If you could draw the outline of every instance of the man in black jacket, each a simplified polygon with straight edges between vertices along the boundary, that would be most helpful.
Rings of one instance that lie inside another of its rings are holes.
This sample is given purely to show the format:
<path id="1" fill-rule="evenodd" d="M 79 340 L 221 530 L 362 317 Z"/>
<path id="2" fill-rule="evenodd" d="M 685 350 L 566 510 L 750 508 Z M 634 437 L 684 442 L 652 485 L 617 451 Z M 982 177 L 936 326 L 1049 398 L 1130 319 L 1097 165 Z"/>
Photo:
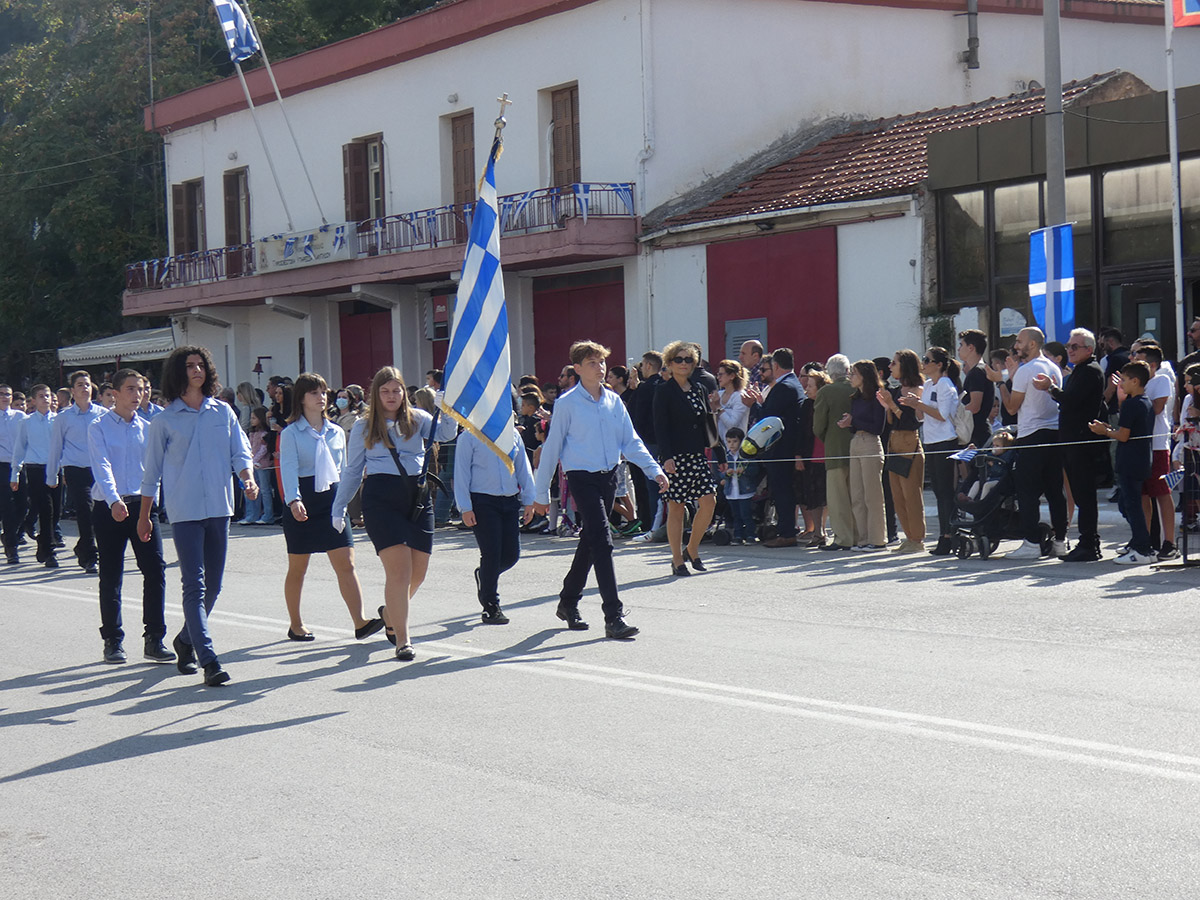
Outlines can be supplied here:
<path id="1" fill-rule="evenodd" d="M 1094 355 L 1097 341 L 1090 330 L 1079 328 L 1072 331 L 1066 345 L 1068 360 L 1073 367 L 1061 389 L 1054 387 L 1050 378 L 1042 375 L 1035 376 L 1032 383 L 1036 389 L 1049 392 L 1060 408 L 1058 438 L 1064 443 L 1063 456 L 1065 470 L 1077 510 L 1080 537 L 1076 547 L 1060 559 L 1068 562 L 1101 560 L 1096 487 L 1107 449 L 1106 442 L 1091 432 L 1088 426 L 1093 419 L 1104 420 L 1105 377 Z"/>
<path id="2" fill-rule="evenodd" d="M 661 353 L 651 350 L 645 353 L 638 368 L 640 382 L 629 410 L 635 430 L 653 457 L 658 458 L 658 448 L 654 426 L 653 406 L 655 390 L 664 382 L 661 373 L 663 363 Z M 646 488 L 646 504 L 638 510 L 643 531 L 650 532 L 653 528 L 659 506 L 659 490 L 656 482 L 647 477 Z"/>
<path id="3" fill-rule="evenodd" d="M 747 388 L 747 392 L 754 401 L 751 414 L 759 419 L 778 416 L 783 424 L 782 436 L 761 458 L 767 462 L 768 490 L 776 511 L 778 536 L 765 542 L 765 546 L 774 548 L 796 546 L 796 528 L 795 459 L 798 454 L 800 408 L 805 396 L 798 379 L 793 372 L 794 358 L 791 348 L 780 348 L 771 353 L 770 364 L 773 385 L 764 401 L 761 390 L 752 386 Z"/>

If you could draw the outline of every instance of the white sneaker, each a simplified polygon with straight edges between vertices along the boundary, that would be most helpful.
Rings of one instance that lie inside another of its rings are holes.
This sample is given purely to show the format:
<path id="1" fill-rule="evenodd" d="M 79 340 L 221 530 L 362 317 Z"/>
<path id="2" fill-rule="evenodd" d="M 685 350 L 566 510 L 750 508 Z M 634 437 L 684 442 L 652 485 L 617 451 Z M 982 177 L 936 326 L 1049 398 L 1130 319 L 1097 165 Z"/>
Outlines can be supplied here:
<path id="1" fill-rule="evenodd" d="M 1027 541 L 1023 541 L 1020 547 L 1012 551 L 1007 552 L 1004 557 L 1005 559 L 1026 560 L 1035 560 L 1040 559 L 1042 555 L 1040 544 L 1034 543 Z"/>
<path id="2" fill-rule="evenodd" d="M 1114 562 L 1119 565 L 1141 565 L 1148 564 L 1155 561 L 1154 555 L 1143 555 L 1132 549 L 1121 555 L 1115 558 Z"/>
<path id="3" fill-rule="evenodd" d="M 1052 544 L 1050 556 L 1055 558 L 1067 555 L 1070 549 L 1067 541 L 1063 540 L 1054 540 Z"/>

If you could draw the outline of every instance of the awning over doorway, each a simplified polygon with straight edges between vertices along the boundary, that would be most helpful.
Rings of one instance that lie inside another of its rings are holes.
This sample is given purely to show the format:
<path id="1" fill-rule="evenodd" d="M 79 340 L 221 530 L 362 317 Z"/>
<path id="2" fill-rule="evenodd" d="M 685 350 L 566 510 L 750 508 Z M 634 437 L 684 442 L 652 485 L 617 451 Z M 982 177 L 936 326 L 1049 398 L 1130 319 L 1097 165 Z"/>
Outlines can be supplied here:
<path id="1" fill-rule="evenodd" d="M 175 347 L 172 327 L 160 327 L 115 335 L 58 349 L 58 358 L 61 363 L 92 364 L 141 361 L 159 359 L 168 355 Z"/>

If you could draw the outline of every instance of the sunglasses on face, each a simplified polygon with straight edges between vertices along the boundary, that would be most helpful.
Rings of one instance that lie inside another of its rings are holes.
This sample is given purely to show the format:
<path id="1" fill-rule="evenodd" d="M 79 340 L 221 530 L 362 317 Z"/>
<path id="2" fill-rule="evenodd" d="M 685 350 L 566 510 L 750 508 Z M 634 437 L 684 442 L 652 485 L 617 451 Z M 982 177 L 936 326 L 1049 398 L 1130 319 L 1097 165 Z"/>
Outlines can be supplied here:
<path id="1" fill-rule="evenodd" d="M 690 357 L 677 356 L 671 361 L 677 364 L 690 364 L 694 365 L 695 363 L 694 359 Z"/>
<path id="2" fill-rule="evenodd" d="M 923 364 L 930 364 L 934 362 L 929 356 L 922 356 L 921 360 Z"/>
<path id="3" fill-rule="evenodd" d="M 1074 350 L 1085 349 L 1086 345 L 1075 343 L 1070 343 L 1066 345 L 1066 349 L 1070 350 Z"/>

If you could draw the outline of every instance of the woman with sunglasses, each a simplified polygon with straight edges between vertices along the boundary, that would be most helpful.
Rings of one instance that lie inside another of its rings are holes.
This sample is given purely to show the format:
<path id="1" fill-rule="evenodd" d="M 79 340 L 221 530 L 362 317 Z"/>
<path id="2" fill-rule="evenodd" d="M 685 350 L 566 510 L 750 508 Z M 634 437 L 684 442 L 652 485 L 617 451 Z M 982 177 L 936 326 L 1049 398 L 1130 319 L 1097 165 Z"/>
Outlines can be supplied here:
<path id="1" fill-rule="evenodd" d="M 928 382 L 922 394 L 911 391 L 903 392 L 897 401 L 900 405 L 914 410 L 924 426 L 925 448 L 931 484 L 937 503 L 939 526 L 939 540 L 931 555 L 943 556 L 951 554 L 953 531 L 951 519 L 954 512 L 955 462 L 948 457 L 959 449 L 953 418 L 956 407 L 960 403 L 959 366 L 943 347 L 931 347 L 921 359 L 921 373 Z"/>
<path id="2" fill-rule="evenodd" d="M 715 507 L 716 485 L 705 451 L 710 444 L 706 422 L 710 414 L 708 395 L 704 387 L 691 380 L 699 360 L 694 343 L 677 341 L 667 346 L 663 354 L 669 377 L 656 389 L 653 400 L 654 424 L 662 468 L 671 480 L 665 497 L 668 503 L 667 533 L 672 555 L 672 569 L 675 576 L 689 576 L 688 563 L 697 571 L 707 571 L 699 556 L 699 545 L 712 519 Z M 695 502 L 696 511 L 692 524 L 691 537 L 687 547 L 682 546 L 686 503 Z M 724 461 L 723 444 L 717 441 L 718 460 Z"/>
<path id="3" fill-rule="evenodd" d="M 746 382 L 745 368 L 737 361 L 728 359 L 720 361 L 716 374 L 719 390 L 710 397 L 710 403 L 713 408 L 718 410 L 718 435 L 723 446 L 727 430 L 736 427 L 744 433 L 748 430 L 749 407 L 743 392 Z"/>
<path id="4" fill-rule="evenodd" d="M 877 395 L 879 402 L 887 412 L 891 426 L 888 447 L 891 460 L 887 476 L 890 482 L 898 520 L 906 538 L 894 552 L 903 553 L 923 552 L 926 527 L 923 494 L 925 459 L 919 433 L 920 423 L 912 406 L 900 406 L 897 399 L 911 392 L 920 397 L 924 388 L 920 359 L 911 349 L 900 349 L 893 355 L 889 371 L 898 384 L 895 390 L 882 386 Z"/>

